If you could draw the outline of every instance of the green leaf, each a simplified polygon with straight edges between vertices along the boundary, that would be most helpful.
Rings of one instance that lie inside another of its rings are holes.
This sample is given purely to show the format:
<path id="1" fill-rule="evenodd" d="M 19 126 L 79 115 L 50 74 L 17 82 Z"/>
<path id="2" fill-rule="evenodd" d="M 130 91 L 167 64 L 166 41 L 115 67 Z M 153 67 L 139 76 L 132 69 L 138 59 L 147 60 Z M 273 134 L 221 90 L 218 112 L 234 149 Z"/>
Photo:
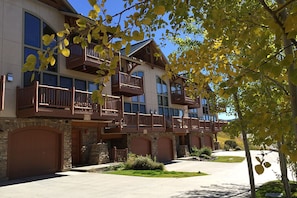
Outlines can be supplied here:
<path id="1" fill-rule="evenodd" d="M 61 50 L 62 55 L 66 57 L 69 57 L 70 55 L 70 50 L 66 48 L 65 48 Z"/>

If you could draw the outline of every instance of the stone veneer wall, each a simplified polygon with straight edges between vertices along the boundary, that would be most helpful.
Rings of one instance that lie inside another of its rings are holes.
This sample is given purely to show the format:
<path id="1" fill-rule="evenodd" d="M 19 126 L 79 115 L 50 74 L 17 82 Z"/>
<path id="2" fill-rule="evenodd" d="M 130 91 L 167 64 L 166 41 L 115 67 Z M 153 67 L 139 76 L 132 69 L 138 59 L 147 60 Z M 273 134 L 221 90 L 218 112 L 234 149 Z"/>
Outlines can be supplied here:
<path id="1" fill-rule="evenodd" d="M 64 150 L 63 156 L 64 160 L 63 165 L 63 170 L 68 170 L 72 167 L 71 150 L 71 123 L 67 120 L 44 119 L 40 119 L 34 118 L 30 119 L 12 118 L 1 118 L 0 121 L 0 180 L 4 180 L 7 179 L 7 163 L 8 155 L 7 157 L 8 151 L 8 134 L 14 130 L 26 127 L 43 126 L 54 128 L 58 130 L 64 134 L 63 140 Z"/>
<path id="2" fill-rule="evenodd" d="M 129 152 L 131 150 L 130 145 L 131 147 L 131 140 L 136 137 L 142 137 L 150 140 L 151 142 L 152 156 L 153 158 L 157 156 L 158 154 L 158 139 L 161 137 L 167 137 L 171 139 L 172 140 L 173 150 L 173 159 L 175 159 L 177 158 L 176 139 L 174 134 L 170 132 L 147 132 L 146 134 L 140 133 L 136 133 L 132 132 L 134 133 L 128 133 L 127 136 L 127 140 L 128 148 Z"/>

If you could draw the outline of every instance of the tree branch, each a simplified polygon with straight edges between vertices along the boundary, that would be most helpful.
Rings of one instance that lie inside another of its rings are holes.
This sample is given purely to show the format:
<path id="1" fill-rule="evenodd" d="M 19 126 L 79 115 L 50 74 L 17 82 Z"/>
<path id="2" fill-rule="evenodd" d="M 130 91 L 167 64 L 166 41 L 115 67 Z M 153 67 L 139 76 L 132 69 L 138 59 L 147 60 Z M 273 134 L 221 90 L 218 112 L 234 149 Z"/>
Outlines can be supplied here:
<path id="1" fill-rule="evenodd" d="M 277 13 L 279 12 L 274 11 L 266 4 L 265 0 L 259 0 L 260 4 L 261 3 L 265 10 L 267 10 L 273 18 L 274 20 L 282 30 L 284 35 L 286 35 L 287 38 L 288 33 L 285 32 L 285 29 L 284 24 L 278 16 Z M 281 6 L 280 7 L 278 10 L 279 11 L 283 10 L 286 6 L 294 2 L 296 0 L 291 0 Z M 297 43 L 296 39 L 292 39 L 294 38 L 290 39 L 290 40 L 295 46 L 296 47 L 297 47 Z"/>

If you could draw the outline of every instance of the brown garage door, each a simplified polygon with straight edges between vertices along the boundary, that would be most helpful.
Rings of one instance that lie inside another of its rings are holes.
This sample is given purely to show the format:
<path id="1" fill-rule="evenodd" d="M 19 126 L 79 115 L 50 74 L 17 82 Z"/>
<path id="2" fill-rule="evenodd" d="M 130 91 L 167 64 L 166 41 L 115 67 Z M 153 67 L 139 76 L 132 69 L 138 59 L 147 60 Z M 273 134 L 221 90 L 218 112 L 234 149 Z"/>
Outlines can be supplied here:
<path id="1" fill-rule="evenodd" d="M 8 141 L 8 175 L 9 179 L 21 178 L 26 177 L 53 173 L 60 170 L 61 164 L 61 134 L 47 128 L 26 128 L 24 129 L 17 130 L 9 134 Z"/>
<path id="2" fill-rule="evenodd" d="M 135 154 L 144 156 L 149 155 L 151 155 L 151 142 L 147 139 L 138 137 L 133 139 L 132 138 L 131 145 L 131 152 Z"/>
<path id="3" fill-rule="evenodd" d="M 214 149 L 213 148 L 213 143 L 212 136 L 206 135 L 204 137 L 204 146 L 207 147 Z"/>
<path id="4" fill-rule="evenodd" d="M 201 148 L 201 140 L 199 136 L 192 136 L 191 139 L 191 147 L 195 147 L 199 149 Z"/>
<path id="5" fill-rule="evenodd" d="M 162 137 L 158 139 L 158 150 L 157 161 L 162 162 L 167 162 L 172 160 L 173 158 L 173 151 L 172 140 L 170 138 Z"/>

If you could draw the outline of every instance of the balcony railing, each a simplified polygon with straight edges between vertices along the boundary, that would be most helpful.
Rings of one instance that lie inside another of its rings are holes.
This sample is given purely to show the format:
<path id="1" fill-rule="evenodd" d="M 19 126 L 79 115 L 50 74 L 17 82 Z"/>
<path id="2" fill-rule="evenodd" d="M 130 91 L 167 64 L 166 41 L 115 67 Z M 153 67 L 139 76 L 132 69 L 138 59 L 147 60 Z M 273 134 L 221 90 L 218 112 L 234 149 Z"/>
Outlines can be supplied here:
<path id="1" fill-rule="evenodd" d="M 122 99 L 121 97 L 106 95 L 103 96 L 104 102 L 102 105 L 92 101 L 92 93 L 87 91 L 75 90 L 75 88 L 70 89 L 44 85 L 40 85 L 37 81 L 33 86 L 22 88 L 17 88 L 17 117 L 59 117 L 63 118 L 80 119 L 92 119 L 109 120 L 114 119 L 116 120 L 122 118 Z"/>
<path id="2" fill-rule="evenodd" d="M 66 60 L 66 65 L 68 69 L 70 69 L 83 72 L 92 74 L 96 74 L 97 70 L 99 70 L 99 66 L 104 62 L 110 63 L 108 62 L 110 62 L 109 58 L 105 58 L 100 56 L 94 49 L 95 44 L 89 44 L 89 46 L 85 48 L 81 48 L 81 46 L 76 44 L 73 44 L 69 46 L 70 51 L 70 55 Z"/>
<path id="3" fill-rule="evenodd" d="M 200 106 L 200 102 L 199 98 L 195 99 L 193 99 L 190 97 L 186 95 L 185 95 L 184 91 L 182 92 L 171 92 L 171 101 L 173 104 L 188 105 L 190 109 L 191 108 L 199 108 Z"/>
<path id="4" fill-rule="evenodd" d="M 5 75 L 2 75 L 0 79 L 0 111 L 4 110 L 5 92 L 5 83 L 6 79 Z"/>
<path id="5" fill-rule="evenodd" d="M 112 76 L 112 94 L 115 95 L 122 95 L 130 97 L 132 96 L 141 95 L 144 93 L 143 84 L 143 78 L 141 77 L 136 76 L 127 74 L 128 73 L 121 72 L 119 72 Z"/>
<path id="6" fill-rule="evenodd" d="M 126 113 L 125 111 L 122 126 L 122 131 L 125 132 L 141 132 L 145 133 L 148 131 L 161 131 L 159 132 L 165 131 L 166 127 L 166 123 L 165 118 L 163 115 L 151 114 L 131 113 Z"/>
<path id="7" fill-rule="evenodd" d="M 212 132 L 217 132 L 221 131 L 223 126 L 227 124 L 227 122 L 219 121 L 214 121 L 214 122 L 207 120 L 200 120 L 199 118 L 183 117 L 179 117 L 173 116 L 171 119 L 167 128 L 167 131 L 175 132 L 180 133 L 186 133 L 191 131 Z"/>

